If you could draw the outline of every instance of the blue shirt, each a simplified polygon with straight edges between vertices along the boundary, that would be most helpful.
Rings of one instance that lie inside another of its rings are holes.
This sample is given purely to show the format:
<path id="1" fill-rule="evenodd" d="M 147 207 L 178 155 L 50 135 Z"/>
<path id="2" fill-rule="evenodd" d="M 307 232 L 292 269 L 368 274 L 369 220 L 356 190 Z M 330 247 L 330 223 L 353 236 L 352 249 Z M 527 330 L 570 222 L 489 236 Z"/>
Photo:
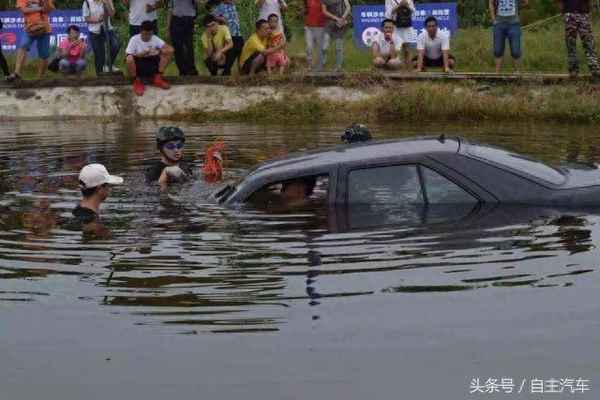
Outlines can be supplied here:
<path id="1" fill-rule="evenodd" d="M 225 19 L 228 25 L 229 29 L 232 36 L 242 36 L 241 33 L 239 17 L 235 4 L 227 4 L 222 1 L 213 11 L 211 15 L 218 16 L 222 15 Z"/>

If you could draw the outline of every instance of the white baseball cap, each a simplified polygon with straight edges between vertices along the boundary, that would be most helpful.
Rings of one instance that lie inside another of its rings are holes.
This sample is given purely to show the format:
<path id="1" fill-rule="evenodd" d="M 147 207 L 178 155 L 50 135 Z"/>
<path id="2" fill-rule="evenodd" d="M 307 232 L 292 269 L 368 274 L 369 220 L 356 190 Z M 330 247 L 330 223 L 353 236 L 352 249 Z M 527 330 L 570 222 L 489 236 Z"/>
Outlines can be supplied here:
<path id="1" fill-rule="evenodd" d="M 79 179 L 81 187 L 85 189 L 95 188 L 96 187 L 105 184 L 111 184 L 115 185 L 123 183 L 123 178 L 116 176 L 110 175 L 107 170 L 105 166 L 101 164 L 96 163 L 94 164 L 89 164 L 82 168 L 79 175 Z"/>

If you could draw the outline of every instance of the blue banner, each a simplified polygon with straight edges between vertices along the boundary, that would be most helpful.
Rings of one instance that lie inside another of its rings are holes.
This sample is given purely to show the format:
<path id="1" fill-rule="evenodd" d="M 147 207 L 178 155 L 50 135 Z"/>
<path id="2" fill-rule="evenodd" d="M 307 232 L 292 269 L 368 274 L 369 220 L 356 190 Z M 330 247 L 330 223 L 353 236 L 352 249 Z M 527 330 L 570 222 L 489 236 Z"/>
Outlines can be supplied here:
<path id="1" fill-rule="evenodd" d="M 57 46 L 63 38 L 67 37 L 67 27 L 71 25 L 77 25 L 80 29 L 82 39 L 87 41 L 88 31 L 87 24 L 82 16 L 82 9 L 75 10 L 54 10 L 49 16 L 52 29 L 50 40 L 51 49 Z M 0 33 L 0 42 L 4 53 L 12 53 L 16 51 L 18 46 L 22 39 L 26 34 L 24 31 L 24 19 L 23 14 L 19 11 L 9 11 L 5 12 L 0 12 L 0 18 L 3 23 L 3 29 Z M 37 55 L 37 50 L 35 44 L 30 51 L 29 56 L 33 57 Z"/>
<path id="2" fill-rule="evenodd" d="M 385 17 L 385 5 L 374 5 L 354 6 L 352 10 L 353 16 L 354 33 L 353 35 L 355 44 L 358 48 L 365 49 L 370 48 L 372 43 L 382 34 L 381 29 L 381 24 Z M 415 5 L 416 10 L 412 18 L 412 33 L 410 37 L 409 43 L 416 44 L 416 38 L 424 29 L 424 20 L 429 16 L 434 16 L 438 21 L 439 29 L 450 34 L 454 34 L 458 28 L 458 18 L 456 10 L 456 3 L 427 3 Z"/>

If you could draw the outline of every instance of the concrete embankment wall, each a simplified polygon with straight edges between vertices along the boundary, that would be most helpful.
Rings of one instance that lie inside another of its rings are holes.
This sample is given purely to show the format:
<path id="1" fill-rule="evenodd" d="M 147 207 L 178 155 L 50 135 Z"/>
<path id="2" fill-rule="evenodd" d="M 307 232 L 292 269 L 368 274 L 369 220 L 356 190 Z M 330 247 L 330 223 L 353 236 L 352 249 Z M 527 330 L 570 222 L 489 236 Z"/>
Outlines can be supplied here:
<path id="1" fill-rule="evenodd" d="M 338 122 L 440 119 L 469 121 L 490 120 L 516 121 L 551 120 L 565 122 L 600 122 L 600 86 L 591 84 L 585 79 L 570 81 L 566 75 L 530 75 L 508 76 L 488 74 L 418 75 L 392 75 L 356 74 L 344 76 L 296 76 L 255 79 L 192 77 L 171 77 L 172 88 L 166 91 L 150 87 L 141 98 L 132 93 L 131 82 L 122 77 L 106 77 L 85 80 L 65 79 L 20 82 L 15 86 L 0 83 L 0 120 L 97 118 L 111 120 L 117 118 L 192 118 L 202 120 L 237 119 L 284 123 L 294 119 L 298 122 L 332 120 Z"/>
<path id="2" fill-rule="evenodd" d="M 244 86 L 198 83 L 173 85 L 169 91 L 148 87 L 145 94 L 139 97 L 134 94 L 129 85 L 110 86 L 106 85 L 90 86 L 26 87 L 16 88 L 6 87 L 0 88 L 0 120 L 23 119 L 57 119 L 90 117 L 101 118 L 127 117 L 158 118 L 198 113 L 225 112 L 239 112 L 268 100 L 273 101 L 280 101 L 291 95 L 327 101 L 354 102 L 368 99 L 377 92 L 373 87 L 368 89 L 348 88 L 337 86 L 306 86 L 299 95 L 297 86 L 276 85 Z"/>

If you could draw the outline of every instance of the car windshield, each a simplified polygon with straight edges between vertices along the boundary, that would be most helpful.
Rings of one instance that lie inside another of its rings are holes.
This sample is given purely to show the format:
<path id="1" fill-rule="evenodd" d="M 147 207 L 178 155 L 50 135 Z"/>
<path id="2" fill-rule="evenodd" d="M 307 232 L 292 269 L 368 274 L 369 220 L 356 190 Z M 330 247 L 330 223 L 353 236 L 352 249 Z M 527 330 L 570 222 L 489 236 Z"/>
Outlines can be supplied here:
<path id="1" fill-rule="evenodd" d="M 488 161 L 534 177 L 556 185 L 562 184 L 566 179 L 565 175 L 558 170 L 547 165 L 537 160 L 502 149 L 491 146 L 485 146 L 477 144 L 471 144 L 468 149 L 468 154 L 483 161 Z"/>

